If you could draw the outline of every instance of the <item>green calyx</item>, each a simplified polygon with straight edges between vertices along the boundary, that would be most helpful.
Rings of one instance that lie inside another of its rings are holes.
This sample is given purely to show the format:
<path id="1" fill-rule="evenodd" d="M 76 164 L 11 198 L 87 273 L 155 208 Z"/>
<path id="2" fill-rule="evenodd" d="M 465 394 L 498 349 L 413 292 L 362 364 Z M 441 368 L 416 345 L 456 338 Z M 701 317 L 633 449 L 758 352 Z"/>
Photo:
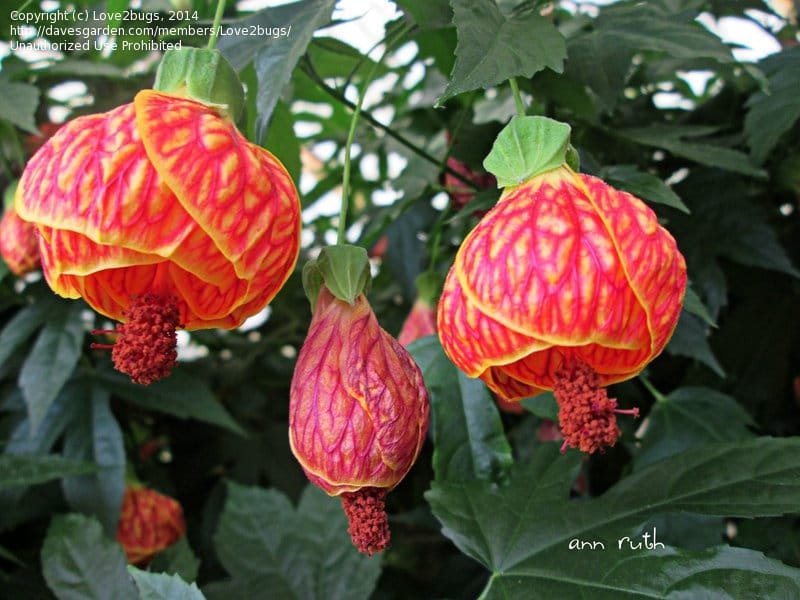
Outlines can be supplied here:
<path id="1" fill-rule="evenodd" d="M 369 258 L 366 249 L 351 245 L 337 245 L 323 248 L 317 258 L 306 263 L 303 269 L 302 277 L 304 290 L 313 308 L 316 304 L 321 286 L 325 285 L 334 296 L 352 305 L 359 295 L 368 291 L 371 281 Z"/>
<path id="2" fill-rule="evenodd" d="M 181 95 L 220 109 L 236 121 L 243 110 L 245 98 L 242 85 L 235 70 L 218 50 L 186 47 L 167 50 L 157 70 L 154 89 L 159 91 Z"/>
<path id="3" fill-rule="evenodd" d="M 483 163 L 485 169 L 496 177 L 498 186 L 502 188 L 517 185 L 530 178 L 545 172 L 559 167 L 566 162 L 575 170 L 577 166 L 577 153 L 569 142 L 571 129 L 569 125 L 542 116 L 515 116 L 499 134 L 490 152 Z"/>

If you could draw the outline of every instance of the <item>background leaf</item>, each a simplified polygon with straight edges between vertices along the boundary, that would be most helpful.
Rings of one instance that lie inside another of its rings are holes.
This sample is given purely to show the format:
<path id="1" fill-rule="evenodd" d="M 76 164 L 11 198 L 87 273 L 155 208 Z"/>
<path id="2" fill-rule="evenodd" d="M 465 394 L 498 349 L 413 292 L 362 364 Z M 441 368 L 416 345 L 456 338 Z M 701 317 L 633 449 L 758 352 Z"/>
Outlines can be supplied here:
<path id="1" fill-rule="evenodd" d="M 56 455 L 1 455 L 0 460 L 0 486 L 22 486 L 33 485 L 55 479 L 72 475 L 81 475 L 94 473 L 98 470 L 98 466 L 91 462 L 84 462 L 66 459 Z"/>
<path id="2" fill-rule="evenodd" d="M 110 409 L 108 392 L 98 385 L 90 386 L 84 398 L 80 399 L 82 406 L 76 413 L 64 439 L 64 457 L 94 461 L 102 469 L 99 473 L 66 478 L 61 482 L 65 497 L 73 510 L 93 515 L 103 524 L 106 533 L 110 538 L 116 535 L 125 484 L 126 459 L 120 428 Z"/>
<path id="3" fill-rule="evenodd" d="M 643 200 L 666 205 L 686 213 L 690 212 L 678 195 L 664 182 L 651 174 L 642 172 L 632 165 L 614 165 L 604 169 L 601 176 L 605 181 L 614 187 L 628 192 Z"/>
<path id="4" fill-rule="evenodd" d="M 720 168 L 737 173 L 758 177 L 765 177 L 765 172 L 753 165 L 747 155 L 739 151 L 720 145 L 695 141 L 688 141 L 688 139 L 707 135 L 713 132 L 713 129 L 705 128 L 653 125 L 645 127 L 620 130 L 617 134 L 641 144 L 663 149 L 677 156 L 689 159 L 703 165 Z"/>
<path id="5" fill-rule="evenodd" d="M 23 365 L 19 375 L 19 384 L 28 409 L 31 430 L 35 432 L 45 416 L 50 405 L 71 375 L 73 368 L 79 359 L 84 335 L 83 323 L 79 315 L 83 308 L 82 303 L 72 303 L 68 309 L 54 314 L 45 324 Z"/>
<path id="6" fill-rule="evenodd" d="M 768 57 L 758 64 L 768 79 L 768 90 L 756 92 L 747 102 L 748 111 L 744 124 L 744 131 L 756 162 L 763 162 L 783 134 L 787 132 L 800 117 L 800 103 L 796 91 L 800 85 L 800 71 L 797 67 L 800 62 L 800 48 L 795 47 L 776 55 Z"/>
<path id="7" fill-rule="evenodd" d="M 40 92 L 37 87 L 23 83 L 11 82 L 0 78 L 0 114 L 15 126 L 34 134 L 38 133 L 34 117 L 39 101 Z"/>
<path id="8" fill-rule="evenodd" d="M 338 499 L 328 497 L 317 489 L 308 485 L 296 510 L 285 496 L 277 491 L 245 487 L 229 482 L 228 495 L 215 538 L 216 549 L 222 563 L 233 578 L 230 583 L 210 586 L 205 590 L 209 598 L 222 598 L 231 593 L 241 594 L 252 599 L 266 598 L 352 600 L 369 597 L 379 573 L 380 561 L 359 554 L 349 539 L 345 517 Z"/>
<path id="9" fill-rule="evenodd" d="M 158 381 L 146 387 L 131 382 L 129 378 L 116 372 L 97 371 L 97 381 L 109 391 L 127 400 L 144 408 L 169 414 L 184 419 L 190 418 L 219 426 L 241 435 L 246 433 L 230 415 L 212 393 L 205 382 L 178 368 L 167 378 Z"/>
<path id="10" fill-rule="evenodd" d="M 139 594 L 126 568 L 126 559 L 121 547 L 115 542 L 105 537 L 100 523 L 91 517 L 75 514 L 55 516 L 49 528 L 42 549 L 43 573 L 49 587 L 59 600 L 106 600 L 111 597 L 117 600 L 138 600 Z"/>
<path id="11" fill-rule="evenodd" d="M 471 479 L 501 479 L 513 462 L 509 445 L 504 433 L 496 405 L 482 380 L 469 378 L 448 360 L 436 336 L 429 336 L 414 342 L 408 349 L 421 369 L 430 395 L 431 405 L 431 428 L 435 446 L 433 468 L 437 480 L 448 481 L 459 481 Z"/>
<path id="12" fill-rule="evenodd" d="M 454 15 L 453 22 L 458 33 L 458 44 L 455 51 L 456 61 L 447 87 L 436 103 L 440 104 L 457 94 L 502 83 L 509 78 L 519 76 L 530 77 L 545 67 L 561 73 L 566 55 L 566 47 L 563 38 L 553 24 L 533 10 L 516 13 L 510 17 L 504 16 L 492 0 L 452 0 Z"/>
<path id="13" fill-rule="evenodd" d="M 144 571 L 129 565 L 128 569 L 138 587 L 140 600 L 205 600 L 205 597 L 196 585 L 187 583 L 177 575 L 169 575 Z"/>
<path id="14" fill-rule="evenodd" d="M 522 588 L 546 598 L 555 593 L 609 594 L 597 597 L 632 597 L 649 586 L 626 566 L 631 556 L 614 552 L 612 546 L 620 537 L 637 535 L 636 526 L 665 507 L 713 515 L 745 516 L 774 515 L 793 510 L 791 499 L 800 483 L 791 454 L 800 447 L 800 440 L 759 439 L 733 443 L 706 445 L 677 454 L 627 477 L 599 498 L 584 502 L 554 502 L 555 498 L 537 495 L 532 489 L 541 486 L 542 476 L 518 475 L 524 471 L 513 471 L 505 489 L 485 482 L 435 482 L 426 496 L 443 527 L 443 533 L 465 552 L 483 563 L 494 574 L 484 594 L 488 597 L 522 597 Z M 753 593 L 760 589 L 784 591 L 800 586 L 800 571 L 752 554 L 724 568 L 748 573 L 736 577 L 736 585 Z M 679 585 L 701 571 L 712 572 L 718 556 L 743 558 L 734 550 L 718 550 L 699 556 L 706 565 L 699 567 L 697 555 L 668 549 L 666 554 L 678 554 L 680 567 L 673 571 L 658 569 L 667 579 L 655 585 Z M 580 577 L 562 567 L 571 562 L 570 541 L 601 541 L 607 549 L 581 553 Z M 548 472 L 567 472 L 571 453 L 550 461 Z M 714 589 L 731 589 L 723 577 L 714 577 L 702 584 Z M 564 499 L 569 478 L 561 474 L 554 489 Z M 548 451 L 553 459 L 552 449 L 540 449 L 534 459 Z M 757 561 L 769 566 L 765 567 L 751 568 Z M 658 587 L 648 592 L 658 595 Z M 653 560 L 650 553 L 642 560 Z"/>
<path id="15" fill-rule="evenodd" d="M 329 23 L 335 0 L 301 0 L 290 4 L 264 9 L 227 29 L 225 37 L 221 37 L 217 47 L 236 69 L 241 69 L 250 62 L 254 62 L 258 83 L 257 101 L 258 113 L 256 124 L 256 141 L 265 139 L 273 110 L 298 61 L 304 53 L 315 30 Z M 252 27 L 271 32 L 285 27 L 286 35 L 263 35 L 260 43 L 254 43 L 250 32 Z M 237 35 L 236 28 L 242 32 Z"/>
<path id="16" fill-rule="evenodd" d="M 644 433 L 640 432 L 641 444 L 634 458 L 634 469 L 638 469 L 690 448 L 710 443 L 751 439 L 754 435 L 751 429 L 754 424 L 749 414 L 734 399 L 715 390 L 698 387 L 682 387 L 667 395 L 665 399 L 656 403 L 648 415 Z"/>

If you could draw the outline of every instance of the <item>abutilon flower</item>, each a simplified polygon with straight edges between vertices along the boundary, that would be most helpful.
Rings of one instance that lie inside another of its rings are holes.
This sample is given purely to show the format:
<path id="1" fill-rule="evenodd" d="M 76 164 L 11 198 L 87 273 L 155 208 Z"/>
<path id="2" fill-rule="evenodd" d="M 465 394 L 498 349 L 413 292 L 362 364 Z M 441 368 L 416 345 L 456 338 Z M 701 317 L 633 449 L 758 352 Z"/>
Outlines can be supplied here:
<path id="1" fill-rule="evenodd" d="M 40 263 L 37 233 L 34 225 L 21 219 L 12 203 L 5 211 L 0 222 L 0 253 L 11 271 L 19 277 L 39 268 Z"/>
<path id="2" fill-rule="evenodd" d="M 384 501 L 386 494 L 400 482 L 416 460 L 426 436 L 429 413 L 428 398 L 420 370 L 406 350 L 380 326 L 365 296 L 360 292 L 352 304 L 336 297 L 322 284 L 315 306 L 307 338 L 299 354 L 290 389 L 290 446 L 310 481 L 332 496 L 340 496 L 350 524 L 348 532 L 359 551 L 372 555 L 387 548 L 390 536 Z"/>
<path id="3" fill-rule="evenodd" d="M 150 560 L 154 555 L 171 546 L 184 536 L 186 530 L 181 505 L 173 499 L 146 487 L 127 486 L 124 493 L 116 540 L 122 545 L 130 564 L 141 564 Z"/>
<path id="4" fill-rule="evenodd" d="M 686 286 L 686 264 L 671 235 L 658 224 L 655 213 L 636 197 L 614 189 L 596 177 L 579 174 L 563 164 L 504 190 L 500 199 L 463 241 L 445 283 L 438 310 L 438 330 L 443 347 L 452 361 L 470 376 L 482 378 L 491 390 L 508 400 L 517 400 L 553 389 L 560 408 L 559 418 L 566 445 L 590 453 L 614 444 L 619 435 L 615 414 L 621 412 L 616 403 L 601 387 L 635 376 L 663 350 L 677 323 Z"/>
<path id="5" fill-rule="evenodd" d="M 411 309 L 402 326 L 398 337 L 398 341 L 402 346 L 407 346 L 417 339 L 436 333 L 436 305 L 421 297 L 417 297 L 414 302 Z"/>
<path id="6" fill-rule="evenodd" d="M 282 164 L 268 151 L 248 141 L 237 129 L 224 107 L 154 90 L 143 90 L 129 103 L 102 114 L 79 117 L 65 124 L 30 160 L 17 187 L 16 206 L 21 218 L 36 225 L 44 274 L 53 291 L 66 298 L 81 297 L 99 313 L 123 323 L 110 333 L 118 334 L 111 354 L 117 369 L 130 375 L 133 381 L 146 384 L 167 375 L 175 362 L 175 328 L 234 328 L 267 305 L 289 277 L 298 256 L 301 221 L 298 196 L 294 184 Z"/>
<path id="7" fill-rule="evenodd" d="M 449 172 L 445 172 L 444 177 L 444 187 L 448 190 L 452 202 L 456 209 L 464 208 L 475 196 L 475 190 L 469 187 L 461 180 Z M 464 176 L 470 181 L 474 182 L 480 189 L 485 189 L 496 185 L 496 178 L 491 173 L 479 173 L 474 171 L 461 161 L 452 156 L 447 159 L 447 167 Z"/>

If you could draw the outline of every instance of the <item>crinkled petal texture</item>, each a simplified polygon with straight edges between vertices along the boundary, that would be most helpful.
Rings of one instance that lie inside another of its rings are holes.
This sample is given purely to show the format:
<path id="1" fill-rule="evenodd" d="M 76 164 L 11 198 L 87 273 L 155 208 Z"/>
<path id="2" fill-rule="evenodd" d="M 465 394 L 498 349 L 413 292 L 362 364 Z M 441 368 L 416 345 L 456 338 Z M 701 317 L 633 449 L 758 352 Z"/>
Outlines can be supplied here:
<path id="1" fill-rule="evenodd" d="M 352 306 L 336 298 L 323 286 L 319 295 L 307 338 L 299 354 L 290 389 L 290 443 L 293 452 L 311 481 L 331 495 L 357 491 L 366 487 L 393 489 L 409 470 L 418 456 L 427 431 L 429 412 L 428 398 L 420 370 L 406 350 L 380 326 L 365 296 L 359 295 Z"/>
<path id="2" fill-rule="evenodd" d="M 271 153 L 245 139 L 230 120 L 213 108 L 186 98 L 145 90 L 138 93 L 134 101 L 106 113 L 78 118 L 67 123 L 32 157 L 20 181 L 15 202 L 21 217 L 38 225 L 43 271 L 54 292 L 66 297 L 83 297 L 95 310 L 122 322 L 132 298 L 151 292 L 177 299 L 182 325 L 188 329 L 212 327 L 234 328 L 269 302 L 290 275 L 299 254 L 300 210 L 296 188 L 283 166 Z"/>
<path id="3" fill-rule="evenodd" d="M 125 550 L 128 562 L 132 564 L 139 564 L 147 561 L 155 555 L 178 541 L 185 533 L 185 525 L 182 508 L 178 502 L 151 489 L 142 487 L 126 487 L 124 494 L 117 534 L 117 539 Z"/>
<path id="4" fill-rule="evenodd" d="M 446 280 L 437 315 L 438 328 L 443 347 L 453 362 L 470 376 L 482 378 L 491 389 L 508 400 L 523 398 L 554 387 L 554 375 L 566 358 L 576 358 L 595 369 L 603 386 L 632 377 L 663 350 L 678 321 L 686 285 L 686 264 L 671 235 L 658 224 L 655 214 L 636 197 L 608 186 L 602 180 L 560 167 L 506 190 L 498 203 L 465 238 Z"/>
<path id="5" fill-rule="evenodd" d="M 40 264 L 38 242 L 36 228 L 33 224 L 22 220 L 18 215 L 12 204 L 5 212 L 0 223 L 0 253 L 8 266 L 13 273 L 20 276 L 30 272 L 38 268 Z"/>

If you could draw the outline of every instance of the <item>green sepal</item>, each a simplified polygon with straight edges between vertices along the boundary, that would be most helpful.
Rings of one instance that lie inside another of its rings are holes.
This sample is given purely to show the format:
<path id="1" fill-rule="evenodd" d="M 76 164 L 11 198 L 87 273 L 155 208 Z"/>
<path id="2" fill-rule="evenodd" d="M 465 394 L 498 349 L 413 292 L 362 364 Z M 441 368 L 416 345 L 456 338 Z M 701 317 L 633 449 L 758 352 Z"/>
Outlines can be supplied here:
<path id="1" fill-rule="evenodd" d="M 570 134 L 571 129 L 569 125 L 542 116 L 515 116 L 498 135 L 490 152 L 483 163 L 484 169 L 496 176 L 498 187 L 502 188 L 519 184 L 532 177 L 559 167 L 567 161 Z"/>
<path id="2" fill-rule="evenodd" d="M 154 85 L 154 90 L 182 95 L 211 106 L 218 107 L 236 121 L 242 112 L 245 100 L 243 87 L 235 70 L 217 49 L 182 47 L 167 50 L 158 68 Z"/>
<path id="3" fill-rule="evenodd" d="M 415 281 L 418 297 L 431 306 L 436 306 L 443 287 L 444 278 L 443 275 L 435 271 L 424 271 L 418 275 Z"/>
<path id="4" fill-rule="evenodd" d="M 575 148 L 569 143 L 566 154 L 566 162 L 569 167 L 576 173 L 580 171 L 580 158 L 579 154 Z"/>
<path id="5" fill-rule="evenodd" d="M 318 298 L 320 287 L 324 284 L 334 296 L 352 305 L 359 295 L 368 291 L 371 281 L 370 265 L 366 248 L 350 245 L 337 245 L 323 248 L 317 258 L 310 261 L 304 266 L 302 276 L 304 289 L 313 309 Z"/>

